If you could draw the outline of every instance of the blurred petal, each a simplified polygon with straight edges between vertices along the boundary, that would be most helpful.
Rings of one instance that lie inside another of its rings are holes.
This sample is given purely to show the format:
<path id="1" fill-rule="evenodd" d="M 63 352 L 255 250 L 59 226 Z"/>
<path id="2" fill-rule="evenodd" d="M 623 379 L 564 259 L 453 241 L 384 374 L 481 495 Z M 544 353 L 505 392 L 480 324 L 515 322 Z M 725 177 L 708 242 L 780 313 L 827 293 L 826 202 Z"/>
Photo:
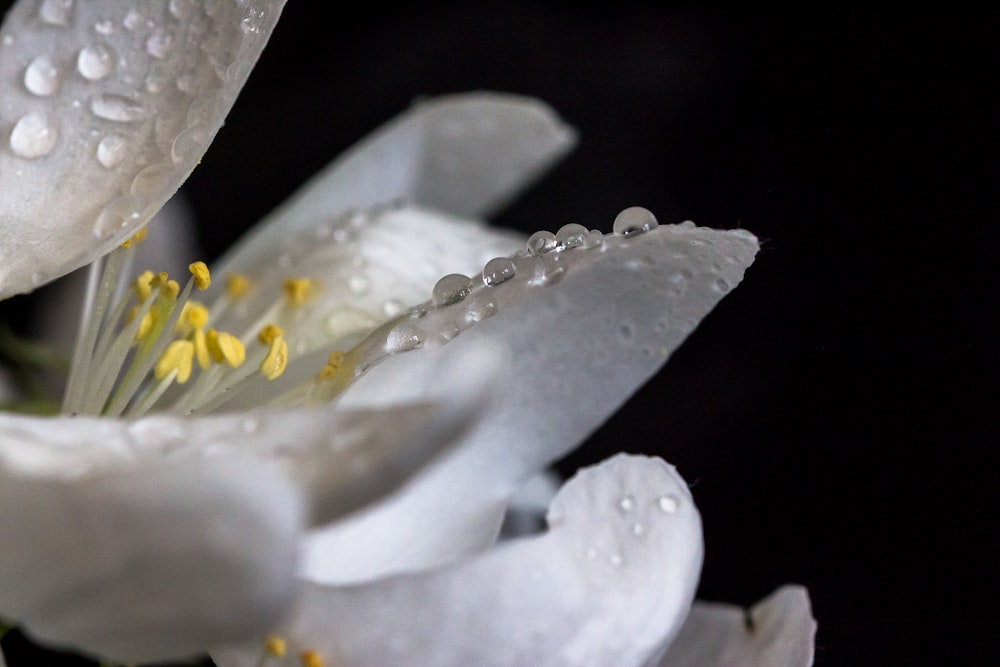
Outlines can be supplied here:
<path id="1" fill-rule="evenodd" d="M 702 562 L 701 521 L 684 482 L 672 467 L 655 458 L 619 455 L 593 468 L 583 470 L 563 487 L 549 511 L 550 531 L 544 535 L 507 542 L 479 558 L 432 572 L 393 578 L 353 587 L 308 586 L 295 616 L 279 630 L 294 650 L 313 649 L 327 662 L 348 667 L 409 664 L 443 667 L 531 665 L 544 666 L 639 666 L 679 628 L 690 606 Z M 212 655 L 221 667 L 253 664 L 253 652 L 221 651 Z"/>
<path id="2" fill-rule="evenodd" d="M 798 586 L 784 586 L 748 610 L 736 606 L 716 603 L 696 602 L 680 632 L 662 660 L 657 663 L 660 667 L 808 667 L 813 664 L 814 642 L 816 623 L 812 616 L 808 594 L 805 588 Z"/>
<path id="3" fill-rule="evenodd" d="M 712 231 L 685 223 L 627 236 L 609 235 L 593 246 L 518 258 L 515 276 L 495 286 L 478 285 L 465 299 L 443 307 L 428 307 L 424 316 L 403 320 L 394 328 L 362 343 L 374 350 L 385 349 L 402 326 L 425 346 L 379 362 L 344 394 L 342 406 L 373 406 L 434 390 L 440 380 L 436 370 L 449 356 L 485 344 L 502 354 L 501 373 L 496 379 L 496 397 L 463 444 L 396 495 L 374 508 L 309 538 L 305 574 L 325 582 L 350 582 L 432 566 L 483 548 L 495 539 L 509 495 L 527 478 L 579 444 L 656 371 L 722 297 L 740 282 L 757 249 L 756 238 L 744 231 Z"/>
<path id="4" fill-rule="evenodd" d="M 15 536 L 0 551 L 0 594 L 4 613 L 24 623 L 30 633 L 41 641 L 73 646 L 127 662 L 192 656 L 209 644 L 249 638 L 268 629 L 286 613 L 296 591 L 295 575 L 297 542 L 305 518 L 301 494 L 281 470 L 254 460 L 228 458 L 157 465 L 120 473 L 75 479 L 25 479 L 0 472 L 0 534 Z"/>
<path id="5" fill-rule="evenodd" d="M 465 217 L 478 217 L 490 214 L 532 183 L 575 144 L 575 135 L 546 104 L 533 98 L 497 93 L 464 93 L 417 102 L 413 108 L 382 126 L 324 169 L 287 202 L 242 239 L 219 265 L 222 271 L 246 271 L 267 258 L 287 235 L 322 226 L 352 210 L 363 210 L 400 201 Z"/>
<path id="6" fill-rule="evenodd" d="M 554 471 L 545 471 L 530 478 L 515 491 L 506 509 L 501 530 L 501 538 L 507 539 L 529 535 L 539 532 L 543 529 L 546 510 L 558 492 L 561 480 Z"/>
<path id="7" fill-rule="evenodd" d="M 262 50 L 284 4 L 282 0 L 200 3 L 184 0 L 174 2 L 109 0 L 85 2 L 49 1 L 17 3 L 3 22 L 0 52 L 0 77 L 17 85 L 5 86 L 0 124 L 8 132 L 6 149 L 0 152 L 0 297 L 28 290 L 90 262 L 115 247 L 146 223 L 187 177 L 212 140 Z"/>

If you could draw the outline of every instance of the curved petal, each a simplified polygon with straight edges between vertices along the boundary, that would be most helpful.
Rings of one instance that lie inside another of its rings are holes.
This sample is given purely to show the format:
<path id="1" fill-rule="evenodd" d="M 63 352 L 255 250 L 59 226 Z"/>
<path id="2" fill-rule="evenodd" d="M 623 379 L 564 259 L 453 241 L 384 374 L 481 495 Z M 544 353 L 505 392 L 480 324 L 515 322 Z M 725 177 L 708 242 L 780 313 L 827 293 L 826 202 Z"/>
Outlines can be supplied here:
<path id="1" fill-rule="evenodd" d="M 686 622 L 658 665 L 662 667 L 809 667 L 813 662 L 816 623 L 812 616 L 807 590 L 800 586 L 785 586 L 747 610 L 736 606 L 716 603 L 696 602 Z"/>
<path id="2" fill-rule="evenodd" d="M 287 610 L 296 591 L 297 540 L 306 518 L 300 492 L 281 470 L 248 458 L 228 458 L 211 461 L 181 462 L 80 479 L 27 479 L 0 473 L 0 533 L 9 537 L 0 551 L 0 594 L 4 615 L 17 619 L 40 641 L 75 647 L 128 662 L 187 657 L 214 643 L 250 638 L 276 623 Z"/>
<path id="3" fill-rule="evenodd" d="M 463 349 L 487 345 L 504 353 L 495 399 L 462 445 L 386 502 L 309 538 L 305 576 L 325 582 L 352 582 L 431 566 L 483 548 L 495 538 L 508 497 L 522 481 L 576 446 L 653 374 L 727 291 L 739 283 L 757 248 L 756 239 L 747 232 L 706 230 L 689 224 L 660 227 L 643 234 L 609 235 L 570 249 L 514 258 L 514 276 L 494 286 L 478 285 L 467 297 L 449 305 L 420 307 L 364 343 L 373 354 L 392 348 L 393 340 L 423 341 L 423 347 L 377 363 L 344 394 L 342 405 L 376 405 L 433 389 L 439 381 L 435 367 Z M 410 337 L 399 336 L 401 326 Z"/>
<path id="4" fill-rule="evenodd" d="M 115 247 L 146 223 L 180 185 L 208 147 L 261 52 L 284 4 L 283 0 L 254 0 L 212 3 L 108 0 L 98 1 L 46 0 L 18 3 L 7 15 L 0 33 L 0 78 L 19 85 L 4 85 L 0 123 L 6 142 L 0 155 L 0 297 L 26 291 L 89 262 Z"/>
<path id="5" fill-rule="evenodd" d="M 702 554 L 700 519 L 685 483 L 671 466 L 658 459 L 619 455 L 593 468 L 582 470 L 564 486 L 548 511 L 549 531 L 544 535 L 507 542 L 479 558 L 437 571 L 393 578 L 355 587 L 308 586 L 293 619 L 280 630 L 295 650 L 314 649 L 327 663 L 352 667 L 399 664 L 423 664 L 441 667 L 532 665 L 536 666 L 640 665 L 678 630 L 689 608 L 700 570 Z M 252 653 L 222 652 L 213 655 L 221 667 L 252 664 Z"/>
<path id="6" fill-rule="evenodd" d="M 245 271 L 267 258 L 287 235 L 322 227 L 351 210 L 362 210 L 401 201 L 463 217 L 478 217 L 490 214 L 534 181 L 575 145 L 575 135 L 546 104 L 532 98 L 500 93 L 466 93 L 418 101 L 413 108 L 382 126 L 324 169 L 291 198 L 234 246 L 219 266 L 221 271 Z"/>
<path id="7" fill-rule="evenodd" d="M 546 470 L 530 478 L 514 492 L 506 509 L 501 530 L 501 539 L 507 539 L 530 535 L 541 531 L 544 526 L 544 519 L 546 510 L 558 492 L 562 481 L 555 471 Z"/>

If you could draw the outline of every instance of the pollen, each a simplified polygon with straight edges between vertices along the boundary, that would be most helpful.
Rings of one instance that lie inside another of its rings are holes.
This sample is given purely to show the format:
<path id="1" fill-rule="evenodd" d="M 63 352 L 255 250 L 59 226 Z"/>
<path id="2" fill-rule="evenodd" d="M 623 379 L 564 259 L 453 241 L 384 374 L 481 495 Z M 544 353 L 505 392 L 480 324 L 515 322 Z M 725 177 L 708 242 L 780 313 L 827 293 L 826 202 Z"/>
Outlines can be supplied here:
<path id="1" fill-rule="evenodd" d="M 268 380 L 272 380 L 276 379 L 282 375 L 287 367 L 288 359 L 288 347 L 284 337 L 279 335 L 273 338 L 269 344 L 269 349 L 263 361 L 260 366 L 260 371 Z"/>
<path id="2" fill-rule="evenodd" d="M 323 660 L 317 652 L 313 650 L 300 651 L 299 658 L 302 667 L 323 667 Z"/>
<path id="3" fill-rule="evenodd" d="M 155 316 L 153 310 L 147 310 L 144 314 L 141 320 L 137 331 L 134 340 L 137 343 L 142 341 L 147 338 L 153 327 Z M 134 319 L 136 313 L 133 313 L 130 319 Z"/>
<path id="4" fill-rule="evenodd" d="M 283 284 L 283 289 L 289 304 L 295 306 L 302 305 L 309 297 L 312 291 L 313 286 L 312 281 L 308 278 L 287 278 Z"/>
<path id="5" fill-rule="evenodd" d="M 149 270 L 146 270 L 133 281 L 133 290 L 137 298 L 140 303 L 146 300 L 152 292 L 152 282 L 154 278 L 153 272 Z"/>
<path id="6" fill-rule="evenodd" d="M 169 300 L 175 300 L 180 292 L 180 284 L 176 281 L 171 279 L 169 280 L 165 280 L 160 286 L 160 295 Z M 165 273 L 161 275 L 166 275 Z"/>
<path id="7" fill-rule="evenodd" d="M 261 344 L 266 345 L 270 345 L 275 338 L 280 336 L 284 337 L 284 331 L 279 327 L 273 324 L 268 324 L 262 328 L 258 334 L 258 339 Z"/>
<path id="8" fill-rule="evenodd" d="M 209 270 L 206 264 L 202 261 L 198 261 L 193 263 L 189 264 L 188 268 L 192 275 L 194 280 L 195 286 L 199 291 L 204 291 L 211 285 L 211 278 Z"/>
<path id="9" fill-rule="evenodd" d="M 145 226 L 130 238 L 121 244 L 121 248 L 130 248 L 133 244 L 133 243 L 137 244 L 143 242 L 146 238 L 148 234 L 148 230 Z"/>
<path id="10" fill-rule="evenodd" d="M 252 286 L 252 281 L 250 277 L 244 274 L 234 273 L 226 276 L 225 292 L 228 297 L 233 300 L 238 299 L 246 295 L 250 290 Z"/>
<path id="11" fill-rule="evenodd" d="M 267 636 L 264 641 L 264 649 L 267 654 L 271 656 L 280 658 L 285 656 L 287 652 L 287 645 L 285 640 L 280 636 L 272 634 Z"/>
<path id="12" fill-rule="evenodd" d="M 239 367 L 245 360 L 245 349 L 239 338 L 228 333 L 209 329 L 206 336 L 206 346 L 213 359 L 220 364 L 224 362 L 233 368 Z"/>
<path id="13" fill-rule="evenodd" d="M 188 332 L 201 329 L 207 324 L 209 315 L 208 310 L 203 304 L 193 301 L 188 301 L 184 305 L 177 323 L 175 327 L 175 331 Z"/>
<path id="14" fill-rule="evenodd" d="M 211 365 L 213 358 L 208 348 L 205 331 L 199 328 L 193 332 L 192 341 L 194 348 L 195 359 L 202 370 L 207 370 Z"/>
<path id="15" fill-rule="evenodd" d="M 170 343 L 161 355 L 154 367 L 154 377 L 158 380 L 163 380 L 173 372 L 176 371 L 175 381 L 181 385 L 188 380 L 191 374 L 194 354 L 194 345 L 189 341 L 181 340 Z"/>

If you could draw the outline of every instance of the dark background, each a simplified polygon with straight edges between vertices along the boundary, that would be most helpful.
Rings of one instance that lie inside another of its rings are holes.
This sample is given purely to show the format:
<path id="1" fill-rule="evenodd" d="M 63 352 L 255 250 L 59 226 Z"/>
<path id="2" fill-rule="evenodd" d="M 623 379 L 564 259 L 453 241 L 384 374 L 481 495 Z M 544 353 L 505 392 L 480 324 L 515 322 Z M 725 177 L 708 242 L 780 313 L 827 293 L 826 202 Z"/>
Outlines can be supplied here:
<path id="1" fill-rule="evenodd" d="M 202 241 L 211 258 L 339 152 L 421 96 L 483 88 L 537 95 L 552 104 L 582 135 L 577 151 L 495 222 L 530 232 L 574 222 L 607 230 L 619 209 L 641 203 L 662 221 L 750 229 L 765 246 L 740 288 L 728 296 L 648 386 L 562 466 L 567 472 L 621 450 L 662 454 L 691 482 L 704 519 L 707 552 L 699 597 L 749 604 L 787 581 L 808 585 L 818 621 L 817 665 L 996 664 L 1000 595 L 996 581 L 995 453 L 1000 437 L 994 414 L 998 396 L 997 311 L 997 91 L 999 12 L 950 8 L 729 10 L 616 4 L 590 9 L 554 4 L 485 3 L 409 8 L 370 2 L 336 15 L 322 3 L 292 1 L 235 110 L 185 189 L 204 222 Z"/>

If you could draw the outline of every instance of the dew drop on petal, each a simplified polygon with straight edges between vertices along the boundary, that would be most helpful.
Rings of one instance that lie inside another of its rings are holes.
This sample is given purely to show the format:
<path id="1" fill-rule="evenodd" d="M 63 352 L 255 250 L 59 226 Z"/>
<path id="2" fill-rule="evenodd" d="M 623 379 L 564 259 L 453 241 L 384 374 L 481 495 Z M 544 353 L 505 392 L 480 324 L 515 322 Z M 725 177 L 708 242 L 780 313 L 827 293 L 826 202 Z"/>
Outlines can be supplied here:
<path id="1" fill-rule="evenodd" d="M 94 30 L 99 34 L 107 36 L 115 33 L 115 23 L 109 19 L 103 19 L 98 21 L 94 25 Z"/>
<path id="2" fill-rule="evenodd" d="M 357 275 L 349 277 L 348 286 L 351 292 L 355 295 L 363 295 L 367 293 L 370 288 L 370 282 L 367 278 Z"/>
<path id="3" fill-rule="evenodd" d="M 252 434 L 259 429 L 259 420 L 253 417 L 249 417 L 242 420 L 241 427 L 244 433 L 248 435 Z"/>
<path id="4" fill-rule="evenodd" d="M 624 512 L 628 512 L 632 510 L 634 506 L 634 498 L 629 495 L 624 495 L 620 500 L 618 505 L 620 510 Z"/>
<path id="5" fill-rule="evenodd" d="M 426 334 L 423 329 L 415 325 L 409 324 L 400 324 L 392 329 L 389 334 L 386 341 L 386 350 L 393 353 L 403 352 L 420 347 L 426 339 Z"/>
<path id="6" fill-rule="evenodd" d="M 172 38 L 170 34 L 161 30 L 156 30 L 147 38 L 146 45 L 147 53 L 154 58 L 161 59 L 165 58 L 170 52 L 172 45 Z"/>
<path id="7" fill-rule="evenodd" d="M 100 80 L 106 77 L 115 69 L 115 57 L 110 47 L 103 43 L 95 43 L 83 47 L 79 52 L 77 60 L 77 71 L 85 78 L 92 81 Z"/>
<path id="8" fill-rule="evenodd" d="M 608 559 L 611 565 L 617 568 L 623 566 L 624 562 L 624 558 L 621 554 L 616 552 L 611 554 Z"/>
<path id="9" fill-rule="evenodd" d="M 432 303 L 436 306 L 445 306 L 456 303 L 464 299 L 471 292 L 472 286 L 472 279 L 462 274 L 450 274 L 441 278 L 435 285 L 432 291 Z"/>
<path id="10" fill-rule="evenodd" d="M 504 257 L 498 257 L 487 262 L 483 270 L 482 275 L 483 282 L 489 286 L 495 286 L 507 281 L 514 277 L 516 273 L 516 268 L 514 263 L 511 259 Z"/>
<path id="11" fill-rule="evenodd" d="M 484 299 L 475 299 L 470 305 L 465 318 L 467 322 L 473 323 L 481 321 L 490 317 L 496 314 L 497 310 L 496 304 L 492 301 Z"/>
<path id="12" fill-rule="evenodd" d="M 556 233 L 556 249 L 560 251 L 583 245 L 584 239 L 589 232 L 587 228 L 582 225 L 574 223 L 570 223 L 560 228 Z"/>
<path id="13" fill-rule="evenodd" d="M 714 281 L 713 285 L 713 289 L 718 292 L 724 294 L 730 291 L 730 286 L 724 279 L 720 278 Z"/>
<path id="14" fill-rule="evenodd" d="M 43 54 L 34 58 L 27 66 L 24 76 L 24 84 L 28 91 L 35 95 L 42 96 L 50 96 L 56 92 L 60 83 L 60 71 L 50 56 Z"/>
<path id="15" fill-rule="evenodd" d="M 123 20 L 123 24 L 125 28 L 131 31 L 136 29 L 142 25 L 144 18 L 141 13 L 133 8 L 127 12 Z"/>
<path id="16" fill-rule="evenodd" d="M 128 146 L 127 142 L 122 136 L 115 134 L 109 134 L 102 138 L 97 147 L 97 158 L 101 165 L 106 168 L 112 168 L 121 163 L 127 153 Z"/>
<path id="17" fill-rule="evenodd" d="M 37 111 L 25 115 L 14 125 L 9 138 L 9 145 L 12 151 L 17 155 L 24 158 L 35 158 L 42 157 L 50 153 L 55 146 L 58 139 L 58 129 L 54 122 L 45 114 Z"/>
<path id="18" fill-rule="evenodd" d="M 190 17 L 192 12 L 192 8 L 189 0 L 170 0 L 169 5 L 169 11 L 175 18 L 183 20 Z"/>
<path id="19" fill-rule="evenodd" d="M 629 236 L 627 235 L 645 232 L 655 228 L 658 226 L 655 216 L 646 208 L 637 206 L 633 206 L 625 209 L 618 214 L 613 223 L 613 230 L 614 234 Z"/>
<path id="20" fill-rule="evenodd" d="M 658 505 L 661 510 L 662 511 L 667 514 L 675 514 L 679 506 L 679 501 L 676 496 L 670 495 L 660 496 L 658 500 Z"/>
<path id="21" fill-rule="evenodd" d="M 534 233 L 528 238 L 527 245 L 527 249 L 530 255 L 537 256 L 545 253 L 555 248 L 556 244 L 556 238 L 554 234 L 548 231 L 541 230 Z"/>
<path id="22" fill-rule="evenodd" d="M 118 122 L 130 122 L 141 120 L 145 115 L 145 111 L 142 105 L 134 99 L 118 95 L 104 93 L 94 96 L 91 100 L 90 108 L 93 114 L 98 117 L 107 120 Z"/>
<path id="23" fill-rule="evenodd" d="M 640 522 L 637 522 L 632 525 L 631 531 L 634 536 L 640 536 L 644 534 L 646 529 L 644 524 Z"/>
<path id="24" fill-rule="evenodd" d="M 385 316 L 390 318 L 398 316 L 404 309 L 404 304 L 400 301 L 396 299 L 389 299 L 382 304 L 382 311 Z"/>
<path id="25" fill-rule="evenodd" d="M 70 23 L 74 6 L 74 0 L 43 0 L 39 6 L 38 15 L 42 22 L 51 25 L 67 26 Z"/>

